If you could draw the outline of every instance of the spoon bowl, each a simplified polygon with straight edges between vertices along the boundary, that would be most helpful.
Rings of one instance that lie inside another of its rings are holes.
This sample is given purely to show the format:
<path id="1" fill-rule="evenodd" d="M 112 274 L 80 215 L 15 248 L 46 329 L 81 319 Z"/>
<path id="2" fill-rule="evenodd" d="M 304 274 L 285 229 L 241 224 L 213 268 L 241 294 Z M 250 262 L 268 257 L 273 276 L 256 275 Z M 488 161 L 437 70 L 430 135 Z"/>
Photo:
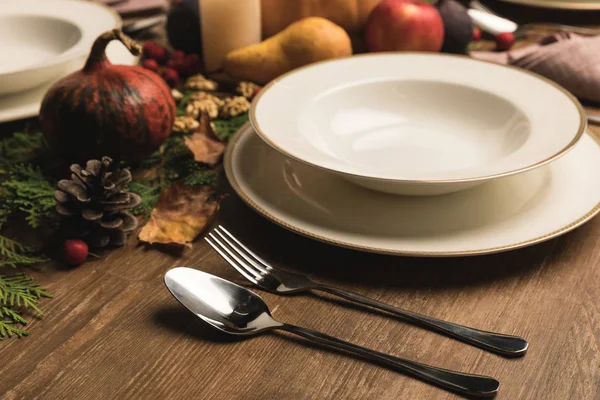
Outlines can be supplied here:
<path id="1" fill-rule="evenodd" d="M 164 279 L 167 288 L 180 303 L 210 325 L 228 334 L 241 335 L 254 335 L 266 330 L 275 328 L 283 325 L 273 319 L 265 302 L 256 294 L 242 287 L 220 278 L 189 268 L 174 268 L 166 273 Z"/>

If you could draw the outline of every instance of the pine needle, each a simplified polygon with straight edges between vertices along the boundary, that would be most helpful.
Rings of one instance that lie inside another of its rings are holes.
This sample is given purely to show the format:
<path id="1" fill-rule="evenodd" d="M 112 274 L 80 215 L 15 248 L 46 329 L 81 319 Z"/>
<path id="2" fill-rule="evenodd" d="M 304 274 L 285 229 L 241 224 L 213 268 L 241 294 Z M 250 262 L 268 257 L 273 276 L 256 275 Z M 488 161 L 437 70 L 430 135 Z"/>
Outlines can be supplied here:
<path id="1" fill-rule="evenodd" d="M 28 322 L 17 312 L 15 310 L 5 307 L 0 307 L 0 318 L 9 318 L 15 323 L 19 323 L 23 325 L 27 325 Z"/>
<path id="2" fill-rule="evenodd" d="M 40 298 L 43 297 L 51 298 L 52 296 L 45 290 L 39 287 L 39 284 L 35 283 L 34 279 L 24 274 L 16 274 L 10 276 L 0 275 L 0 305 L 11 308 L 14 312 L 15 307 L 20 307 L 33 309 L 41 318 L 44 314 L 37 305 Z"/>
<path id="3" fill-rule="evenodd" d="M 15 335 L 20 338 L 29 334 L 26 330 L 19 328 L 18 324 L 24 326 L 29 322 L 22 316 L 22 310 L 29 309 L 34 310 L 41 319 L 44 315 L 38 305 L 39 299 L 43 297 L 51 298 L 52 296 L 44 289 L 40 288 L 34 279 L 24 274 L 15 274 L 10 276 L 4 275 L 0 275 L 0 340 Z"/>
<path id="4" fill-rule="evenodd" d="M 56 203 L 54 197 L 55 187 L 43 174 L 39 168 L 35 168 L 29 164 L 20 164 L 12 167 L 8 174 L 8 178 L 2 182 L 3 191 L 1 197 L 3 204 L 0 214 L 0 222 L 5 221 L 9 214 L 19 210 L 26 214 L 26 220 L 32 228 L 37 228 L 43 218 L 51 218 L 56 215 L 55 210 Z"/>
<path id="5" fill-rule="evenodd" d="M 15 322 L 10 320 L 0 320 L 0 340 L 3 340 L 4 338 L 11 337 L 15 335 L 19 338 L 30 335 L 28 331 L 21 329 L 17 327 Z"/>
<path id="6" fill-rule="evenodd" d="M 16 241 L 0 235 L 0 267 L 3 267 L 7 266 L 15 268 L 19 265 L 30 265 L 41 262 L 47 261 L 48 260 L 34 255 L 38 250 L 28 246 L 26 246 Z"/>
<path id="7" fill-rule="evenodd" d="M 230 119 L 220 119 L 214 121 L 215 131 L 215 135 L 222 141 L 226 141 L 244 125 L 248 120 L 248 113 L 246 112 Z"/>
<path id="8" fill-rule="evenodd" d="M 164 188 L 158 177 L 154 178 L 137 180 L 130 183 L 129 188 L 130 191 L 137 194 L 141 197 L 141 203 L 131 211 L 135 215 L 149 215 L 156 204 Z"/>
<path id="9" fill-rule="evenodd" d="M 17 132 L 13 134 L 13 136 L 4 138 L 0 140 L 0 165 L 7 167 L 32 160 L 38 156 L 47 149 L 44 140 L 43 134 L 40 132 L 29 133 L 25 132 Z"/>
<path id="10" fill-rule="evenodd" d="M 181 116 L 185 115 L 185 110 L 188 102 L 192 95 L 193 95 L 198 92 L 194 91 L 183 92 L 183 98 L 179 101 L 177 102 L 176 113 L 177 116 Z"/>

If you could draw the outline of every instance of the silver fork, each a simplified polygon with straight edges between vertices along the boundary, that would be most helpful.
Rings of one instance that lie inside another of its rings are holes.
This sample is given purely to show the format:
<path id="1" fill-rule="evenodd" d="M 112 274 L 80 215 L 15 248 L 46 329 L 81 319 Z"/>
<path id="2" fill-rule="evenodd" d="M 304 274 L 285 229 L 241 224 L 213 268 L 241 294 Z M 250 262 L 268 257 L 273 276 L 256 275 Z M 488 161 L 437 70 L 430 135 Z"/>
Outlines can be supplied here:
<path id="1" fill-rule="evenodd" d="M 355 293 L 316 283 L 303 275 L 275 268 L 253 252 L 232 235 L 227 229 L 220 225 L 209 233 L 205 239 L 212 248 L 249 281 L 265 290 L 280 294 L 288 294 L 318 290 L 329 293 L 354 302 L 391 313 L 406 320 L 434 331 L 442 333 L 486 350 L 506 356 L 523 356 L 528 348 L 528 342 L 519 337 L 480 330 L 444 321 L 397 308 Z"/>

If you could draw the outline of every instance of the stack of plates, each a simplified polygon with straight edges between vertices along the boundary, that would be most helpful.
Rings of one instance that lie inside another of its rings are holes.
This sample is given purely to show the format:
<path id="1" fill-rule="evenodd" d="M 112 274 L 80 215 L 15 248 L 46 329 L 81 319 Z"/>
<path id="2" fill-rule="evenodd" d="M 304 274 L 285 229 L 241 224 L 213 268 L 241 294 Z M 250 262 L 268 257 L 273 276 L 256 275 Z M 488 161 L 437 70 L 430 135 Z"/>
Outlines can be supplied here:
<path id="1" fill-rule="evenodd" d="M 359 56 L 321 63 L 293 71 L 270 84 L 255 98 L 251 110 L 251 122 L 232 139 L 225 158 L 226 173 L 234 189 L 247 204 L 269 219 L 293 231 L 332 244 L 366 251 L 413 256 L 448 256 L 484 254 L 519 248 L 556 237 L 590 220 L 600 209 L 600 144 L 585 132 L 585 113 L 578 101 L 560 86 L 526 71 L 458 56 L 400 53 Z"/>
<path id="2" fill-rule="evenodd" d="M 0 89 L 0 122 L 36 116 L 44 95 L 53 83 L 66 75 L 83 67 L 94 40 L 104 32 L 121 26 L 121 18 L 108 7 L 87 1 L 67 0 L 3 0 L 0 4 Z M 111 43 L 106 51 L 110 60 L 115 63 L 133 65 L 137 60 L 119 43 Z"/>

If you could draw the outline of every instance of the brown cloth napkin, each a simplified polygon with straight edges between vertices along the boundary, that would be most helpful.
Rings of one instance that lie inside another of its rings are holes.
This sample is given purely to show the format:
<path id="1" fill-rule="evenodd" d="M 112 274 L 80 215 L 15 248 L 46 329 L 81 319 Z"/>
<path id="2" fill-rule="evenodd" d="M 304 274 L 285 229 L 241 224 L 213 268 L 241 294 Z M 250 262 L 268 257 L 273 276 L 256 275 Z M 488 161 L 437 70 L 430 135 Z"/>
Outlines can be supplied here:
<path id="1" fill-rule="evenodd" d="M 561 32 L 542 39 L 539 43 L 526 47 L 505 52 L 488 52 L 478 51 L 469 53 L 472 57 L 489 61 L 517 66 L 535 72 L 552 80 L 564 87 L 577 97 L 584 100 L 600 103 L 600 36 L 587 37 L 565 32 Z"/>

